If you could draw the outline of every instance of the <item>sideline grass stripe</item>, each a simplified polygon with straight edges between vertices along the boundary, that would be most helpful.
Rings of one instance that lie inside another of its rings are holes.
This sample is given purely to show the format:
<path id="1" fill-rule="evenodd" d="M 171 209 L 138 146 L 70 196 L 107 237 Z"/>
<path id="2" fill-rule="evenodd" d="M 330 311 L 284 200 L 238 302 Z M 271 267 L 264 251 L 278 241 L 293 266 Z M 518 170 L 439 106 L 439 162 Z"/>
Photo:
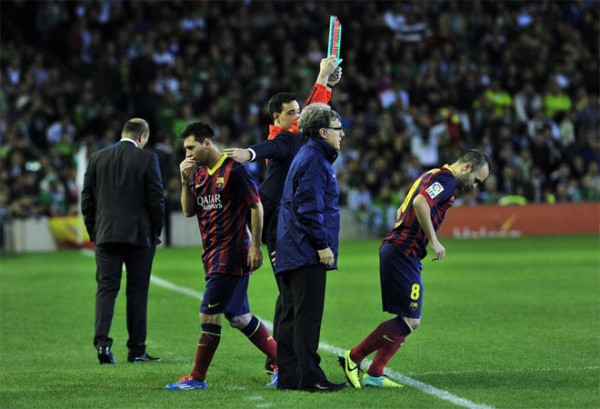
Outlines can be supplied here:
<path id="1" fill-rule="evenodd" d="M 428 384 L 424 383 L 392 370 L 388 368 L 387 372 L 390 377 L 395 380 L 438 398 L 468 409 L 495 409 L 494 407 L 482 404 L 477 404 L 473 402 L 455 395 L 451 393 Z M 151 282 L 162 287 L 194 297 L 200 300 L 202 299 L 202 293 L 193 290 L 185 287 L 178 286 L 153 275 L 151 275 Z M 319 345 L 320 348 L 328 352 L 338 355 L 343 349 L 321 342 Z M 273 326 L 271 322 L 258 317 L 271 331 Z M 365 360 L 366 365 L 370 365 L 371 361 Z"/>
<path id="2" fill-rule="evenodd" d="M 417 380 L 387 368 L 386 371 L 391 378 L 399 382 L 431 395 L 437 398 L 468 409 L 496 409 L 488 405 L 475 403 L 471 401 Z M 155 284 L 161 287 L 201 300 L 204 293 L 202 293 L 186 287 L 179 286 L 151 274 L 151 283 Z M 338 355 L 343 349 L 321 342 L 318 346 L 322 349 L 333 354 Z M 258 317 L 271 331 L 274 325 L 271 322 Z M 89 257 L 94 257 L 94 252 L 90 250 L 81 250 L 82 254 Z M 365 360 L 365 365 L 370 365 L 371 361 Z"/>

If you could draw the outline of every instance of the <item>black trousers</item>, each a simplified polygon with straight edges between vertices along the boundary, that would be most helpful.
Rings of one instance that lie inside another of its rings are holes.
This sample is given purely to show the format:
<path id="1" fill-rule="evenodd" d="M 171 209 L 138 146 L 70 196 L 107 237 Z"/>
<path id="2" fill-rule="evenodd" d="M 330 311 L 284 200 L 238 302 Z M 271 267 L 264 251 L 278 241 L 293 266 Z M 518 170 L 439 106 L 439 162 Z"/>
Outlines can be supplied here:
<path id="1" fill-rule="evenodd" d="M 264 215 L 262 241 L 266 244 L 268 252 L 268 256 L 273 272 L 275 269 L 272 260 L 271 253 L 276 250 L 277 236 L 277 226 L 279 210 L 279 203 L 274 202 L 267 198 L 263 199 Z M 272 337 L 277 341 L 279 332 L 279 321 L 282 309 L 281 293 L 282 291 L 280 280 L 276 275 L 275 277 L 279 292 L 275 305 L 273 323 Z"/>
<path id="2" fill-rule="evenodd" d="M 94 346 L 97 348 L 101 346 L 112 346 L 113 341 L 109 336 L 116 298 L 120 288 L 123 264 L 125 264 L 127 272 L 126 297 L 127 326 L 129 337 L 127 344 L 130 356 L 138 356 L 144 353 L 146 348 L 145 342 L 147 327 L 147 312 L 148 290 L 153 259 L 155 252 L 155 246 L 143 248 L 122 244 L 106 244 L 96 246 L 97 281 Z"/>
<path id="3" fill-rule="evenodd" d="M 282 311 L 279 323 L 279 337 L 277 341 L 277 354 L 279 370 L 278 389 L 294 389 L 298 387 L 306 387 L 326 380 L 326 376 L 320 367 L 321 359 L 317 352 L 319 341 L 324 304 L 326 281 L 326 269 L 322 266 L 313 265 L 280 274 L 282 287 Z"/>

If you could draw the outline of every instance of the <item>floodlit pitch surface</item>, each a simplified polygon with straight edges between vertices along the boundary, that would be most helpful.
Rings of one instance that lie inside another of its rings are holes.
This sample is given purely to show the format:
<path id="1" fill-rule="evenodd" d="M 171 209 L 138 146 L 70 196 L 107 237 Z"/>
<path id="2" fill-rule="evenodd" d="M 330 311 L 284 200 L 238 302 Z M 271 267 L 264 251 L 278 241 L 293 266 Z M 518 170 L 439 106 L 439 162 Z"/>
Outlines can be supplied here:
<path id="1" fill-rule="evenodd" d="M 332 394 L 310 394 L 302 392 L 279 392 L 262 386 L 269 380 L 263 370 L 264 358 L 240 332 L 224 326 L 221 343 L 208 374 L 208 391 L 163 391 L 165 385 L 190 372 L 200 331 L 197 314 L 204 285 L 199 249 L 161 249 L 157 253 L 150 292 L 148 352 L 163 358 L 163 363 L 127 364 L 124 286 L 118 300 L 112 331 L 117 366 L 99 366 L 92 345 L 94 313 L 95 269 L 93 253 L 76 251 L 20 255 L 2 255 L 0 263 L 0 408 L 425 408 L 600 408 L 600 249 L 598 236 L 572 236 L 474 240 L 443 240 L 448 256 L 441 262 L 424 261 L 425 298 L 421 328 L 411 335 L 387 367 L 391 376 L 408 384 L 401 390 L 347 390 Z M 338 271 L 329 274 L 321 342 L 322 367 L 332 381 L 344 381 L 334 353 L 354 345 L 390 315 L 381 312 L 378 270 L 378 241 L 342 242 Z M 271 323 L 276 288 L 269 265 L 255 272 L 250 282 L 250 302 L 253 312 Z"/>

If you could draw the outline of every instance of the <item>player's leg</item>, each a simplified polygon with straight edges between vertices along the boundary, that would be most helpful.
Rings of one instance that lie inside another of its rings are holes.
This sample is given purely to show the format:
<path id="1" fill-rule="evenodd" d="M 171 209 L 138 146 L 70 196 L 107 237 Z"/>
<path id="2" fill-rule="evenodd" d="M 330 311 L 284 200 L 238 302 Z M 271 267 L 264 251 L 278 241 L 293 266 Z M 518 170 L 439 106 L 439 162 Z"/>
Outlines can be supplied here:
<path id="1" fill-rule="evenodd" d="M 420 274 L 422 267 L 419 260 L 409 258 L 397 252 L 393 245 L 384 245 L 381 251 L 381 281 L 384 310 L 394 313 L 400 313 L 397 317 L 389 321 L 395 325 L 394 331 L 389 338 L 387 343 L 383 343 L 377 348 L 377 352 L 363 380 L 364 386 L 387 387 L 401 387 L 401 385 L 384 376 L 384 368 L 395 354 L 411 332 L 417 329 L 420 323 L 423 295 L 423 288 Z"/>
<path id="2" fill-rule="evenodd" d="M 205 380 L 208 369 L 211 363 L 220 341 L 221 331 L 221 316 L 232 295 L 237 282 L 233 276 L 224 274 L 211 274 L 206 277 L 206 287 L 202 302 L 200 309 L 200 318 L 202 331 L 197 348 L 194 366 L 189 376 L 184 377 L 178 382 L 166 386 L 166 389 L 177 390 L 202 389 L 206 389 L 207 385 Z"/>
<path id="3" fill-rule="evenodd" d="M 249 280 L 249 276 L 238 277 L 238 282 L 233 292 L 233 294 L 225 310 L 225 316 L 228 320 L 231 326 L 238 329 L 261 351 L 276 364 L 277 360 L 276 358 L 277 344 L 264 324 L 255 316 L 250 311 L 247 296 L 247 291 Z"/>
<path id="4" fill-rule="evenodd" d="M 114 313 L 115 301 L 120 288 L 122 274 L 123 256 L 119 250 L 109 245 L 96 246 L 96 261 L 97 267 L 96 276 L 97 286 L 95 310 L 95 328 L 94 345 L 96 349 L 101 347 L 106 348 L 111 348 L 113 341 L 109 336 L 109 334 Z"/>
<path id="5" fill-rule="evenodd" d="M 359 373 L 359 367 L 364 358 L 375 351 L 382 351 L 377 354 L 369 370 L 369 376 L 378 378 L 382 376 L 383 369 L 410 333 L 417 327 L 414 320 L 420 317 L 422 294 L 422 287 L 420 279 L 420 263 L 409 260 L 399 254 L 392 245 L 384 244 L 380 250 L 380 274 L 383 304 L 384 311 L 400 314 L 397 317 L 382 323 L 355 347 L 341 355 L 339 360 L 350 383 L 356 388 L 360 388 Z M 407 322 L 407 318 L 413 320 L 414 328 Z"/>
<path id="6" fill-rule="evenodd" d="M 209 388 L 205 380 L 208 369 L 220 342 L 221 328 L 221 314 L 207 314 L 199 313 L 200 317 L 202 332 L 199 340 L 195 358 L 194 366 L 189 376 L 182 377 L 179 381 L 166 385 L 165 389 L 172 390 L 184 390 L 205 389 Z"/>

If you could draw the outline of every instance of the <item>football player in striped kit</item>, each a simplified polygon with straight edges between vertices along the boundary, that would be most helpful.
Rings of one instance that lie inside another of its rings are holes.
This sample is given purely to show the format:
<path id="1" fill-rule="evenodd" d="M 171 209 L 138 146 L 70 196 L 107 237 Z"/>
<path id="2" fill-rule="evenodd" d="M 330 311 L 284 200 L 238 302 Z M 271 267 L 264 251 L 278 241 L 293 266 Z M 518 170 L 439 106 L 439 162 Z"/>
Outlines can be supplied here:
<path id="1" fill-rule="evenodd" d="M 243 165 L 221 153 L 215 143 L 216 137 L 211 127 L 201 122 L 195 122 L 187 126 L 181 134 L 187 157 L 180 164 L 182 187 L 181 201 L 184 215 L 188 217 L 197 216 L 203 244 L 202 257 L 205 272 L 206 286 L 200 310 L 202 332 L 198 345 L 194 367 L 190 375 L 175 383 L 167 385 L 166 389 L 177 390 L 206 389 L 206 373 L 219 344 L 221 331 L 221 318 L 223 313 L 231 326 L 240 330 L 255 346 L 276 363 L 276 343 L 264 324 L 250 312 L 247 297 L 249 275 L 263 264 L 263 256 L 261 248 L 261 237 L 263 222 L 263 211 L 256 183 Z M 270 383 L 276 385 L 277 375 L 276 370 Z"/>
<path id="2" fill-rule="evenodd" d="M 356 389 L 362 386 L 383 387 L 399 387 L 403 386 L 383 375 L 384 368 L 411 332 L 417 329 L 420 323 L 423 295 L 423 287 L 421 277 L 422 266 L 421 261 L 427 254 L 426 246 L 430 244 L 434 261 L 444 259 L 445 249 L 438 239 L 436 233 L 454 200 L 456 190 L 463 191 L 472 189 L 479 185 L 488 177 L 491 168 L 490 159 L 480 151 L 474 149 L 464 152 L 455 163 L 425 172 L 414 182 L 398 212 L 397 220 L 394 227 L 384 240 L 380 248 L 380 275 L 383 310 L 397 316 L 382 323 L 355 347 L 340 354 L 339 361 L 351 385 Z M 360 364 L 366 356 L 376 351 L 375 357 L 360 382 Z"/>

